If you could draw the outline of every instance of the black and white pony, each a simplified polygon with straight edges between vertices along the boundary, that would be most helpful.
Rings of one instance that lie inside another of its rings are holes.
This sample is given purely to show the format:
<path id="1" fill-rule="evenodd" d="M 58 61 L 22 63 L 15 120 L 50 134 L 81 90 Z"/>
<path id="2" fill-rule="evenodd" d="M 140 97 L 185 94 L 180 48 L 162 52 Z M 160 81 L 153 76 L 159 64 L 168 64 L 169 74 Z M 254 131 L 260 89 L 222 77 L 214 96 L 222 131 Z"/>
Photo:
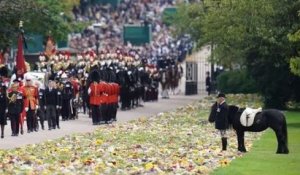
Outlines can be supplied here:
<path id="1" fill-rule="evenodd" d="M 260 132 L 265 130 L 268 128 L 272 128 L 276 135 L 278 144 L 276 153 L 281 154 L 289 154 L 288 144 L 288 140 L 287 127 L 285 117 L 281 111 L 274 109 L 257 110 L 246 108 L 240 108 L 236 106 L 230 105 L 228 113 L 228 120 L 229 128 L 233 128 L 236 131 L 238 143 L 238 150 L 242 152 L 246 152 L 244 140 L 245 131 L 256 132 Z M 213 109 L 209 117 L 209 121 L 214 121 Z M 250 109 L 250 114 L 249 112 Z"/>
<path id="2" fill-rule="evenodd" d="M 243 120 L 241 120 L 242 114 L 245 115 L 245 113 L 242 113 L 248 108 L 240 108 L 236 106 L 231 105 L 230 107 L 229 105 L 228 121 L 229 125 L 230 126 L 236 131 L 238 143 L 238 150 L 242 152 L 246 152 L 246 150 L 244 142 L 244 135 L 245 131 L 256 132 L 260 132 L 265 130 L 270 127 L 275 133 L 277 138 L 278 145 L 276 153 L 281 154 L 287 154 L 289 153 L 288 146 L 288 139 L 287 126 L 285 116 L 281 111 L 274 109 L 266 109 L 256 113 L 254 117 L 251 125 L 246 125 L 248 124 L 243 123 Z M 247 113 L 246 115 L 247 119 L 249 117 Z M 212 117 L 210 114 L 210 118 Z"/>

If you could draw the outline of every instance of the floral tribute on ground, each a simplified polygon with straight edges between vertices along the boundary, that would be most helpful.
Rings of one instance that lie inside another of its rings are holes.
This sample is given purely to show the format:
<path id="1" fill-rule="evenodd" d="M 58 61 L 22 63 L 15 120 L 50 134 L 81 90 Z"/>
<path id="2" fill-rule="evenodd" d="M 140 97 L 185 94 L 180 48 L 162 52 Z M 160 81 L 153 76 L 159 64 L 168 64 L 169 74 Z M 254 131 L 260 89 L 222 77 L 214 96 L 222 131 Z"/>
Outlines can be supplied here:
<path id="1" fill-rule="evenodd" d="M 232 160 L 244 154 L 237 152 L 237 143 L 235 134 L 232 129 L 229 133 L 229 146 L 227 152 L 221 152 L 219 133 L 215 130 L 213 125 L 207 122 L 208 114 L 211 105 L 216 98 L 208 97 L 200 101 L 185 107 L 179 108 L 175 111 L 165 113 L 161 113 L 156 116 L 149 118 L 143 117 L 134 121 L 106 126 L 101 126 L 91 133 L 81 134 L 75 134 L 54 140 L 50 140 L 39 144 L 34 144 L 19 148 L 10 150 L 0 150 L 0 174 L 105 174 L 207 174 L 218 167 L 229 165 Z M 261 105 L 259 97 L 251 95 L 228 95 L 228 103 L 256 107 Z M 260 137 L 261 134 L 253 133 L 246 133 L 246 148 L 251 151 L 252 142 Z"/>

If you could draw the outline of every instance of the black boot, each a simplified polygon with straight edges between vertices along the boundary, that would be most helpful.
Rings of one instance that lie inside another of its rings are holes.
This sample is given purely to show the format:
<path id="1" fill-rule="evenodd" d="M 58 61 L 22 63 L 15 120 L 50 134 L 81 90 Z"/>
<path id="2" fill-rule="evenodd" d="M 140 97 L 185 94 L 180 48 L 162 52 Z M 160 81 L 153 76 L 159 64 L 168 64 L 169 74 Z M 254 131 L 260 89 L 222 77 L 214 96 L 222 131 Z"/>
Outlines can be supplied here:
<path id="1" fill-rule="evenodd" d="M 227 138 L 223 137 L 222 140 L 222 149 L 224 152 L 227 148 Z"/>

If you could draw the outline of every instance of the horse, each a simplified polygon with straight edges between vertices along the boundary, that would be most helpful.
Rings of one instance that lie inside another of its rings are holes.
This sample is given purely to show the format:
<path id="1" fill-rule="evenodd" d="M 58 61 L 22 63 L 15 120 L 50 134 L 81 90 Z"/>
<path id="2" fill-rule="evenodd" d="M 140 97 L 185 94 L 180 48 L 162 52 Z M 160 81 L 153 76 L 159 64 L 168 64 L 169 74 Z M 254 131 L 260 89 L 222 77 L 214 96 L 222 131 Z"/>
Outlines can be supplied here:
<path id="1" fill-rule="evenodd" d="M 161 70 L 160 73 L 160 82 L 162 89 L 162 98 L 169 98 L 168 91 L 171 79 L 170 78 L 170 74 L 169 69 L 164 69 L 166 70 Z"/>
<path id="2" fill-rule="evenodd" d="M 240 119 L 242 114 L 245 110 L 245 108 L 240 108 L 236 106 L 232 105 L 229 105 L 228 118 L 228 120 L 229 128 L 233 128 L 236 131 L 238 143 L 238 150 L 242 152 L 246 152 L 245 144 L 244 143 L 244 134 L 246 131 L 255 132 L 260 132 L 265 130 L 270 127 L 275 133 L 276 135 L 278 144 L 277 149 L 277 154 L 287 154 L 289 153 L 288 144 L 288 139 L 287 126 L 285 116 L 281 111 L 274 109 L 265 109 L 260 112 L 256 113 L 253 123 L 251 126 L 243 126 Z M 210 118 L 212 117 L 211 115 Z"/>
<path id="3" fill-rule="evenodd" d="M 170 87 L 173 94 L 174 96 L 175 94 L 175 90 L 178 86 L 179 80 L 179 73 L 177 67 L 176 68 L 174 64 L 169 71 L 170 73 Z"/>

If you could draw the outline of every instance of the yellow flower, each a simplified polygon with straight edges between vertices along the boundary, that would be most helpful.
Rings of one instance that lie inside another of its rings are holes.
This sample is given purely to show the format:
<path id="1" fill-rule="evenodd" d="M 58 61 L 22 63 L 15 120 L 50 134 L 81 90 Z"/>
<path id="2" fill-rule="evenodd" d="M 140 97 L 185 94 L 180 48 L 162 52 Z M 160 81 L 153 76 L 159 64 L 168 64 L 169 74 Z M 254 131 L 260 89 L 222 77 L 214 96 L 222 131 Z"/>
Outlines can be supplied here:
<path id="1" fill-rule="evenodd" d="M 228 165 L 229 165 L 229 161 L 226 159 L 222 159 L 224 160 L 220 160 L 220 163 L 222 167 L 224 167 Z"/>
<path id="2" fill-rule="evenodd" d="M 43 170 L 42 175 L 51 175 L 52 173 L 48 170 Z"/>
<path id="3" fill-rule="evenodd" d="M 197 158 L 195 161 L 198 165 L 202 165 L 204 163 L 204 159 L 202 158 Z"/>
<path id="4" fill-rule="evenodd" d="M 145 165 L 145 170 L 148 171 L 152 169 L 153 167 L 154 169 L 154 166 L 152 162 L 150 162 Z"/>
<path id="5" fill-rule="evenodd" d="M 98 138 L 95 142 L 96 145 L 99 145 L 103 144 L 103 140 L 99 139 Z"/>
<path id="6" fill-rule="evenodd" d="M 180 162 L 180 164 L 182 167 L 186 167 L 189 166 L 189 163 L 187 159 L 182 159 Z"/>

